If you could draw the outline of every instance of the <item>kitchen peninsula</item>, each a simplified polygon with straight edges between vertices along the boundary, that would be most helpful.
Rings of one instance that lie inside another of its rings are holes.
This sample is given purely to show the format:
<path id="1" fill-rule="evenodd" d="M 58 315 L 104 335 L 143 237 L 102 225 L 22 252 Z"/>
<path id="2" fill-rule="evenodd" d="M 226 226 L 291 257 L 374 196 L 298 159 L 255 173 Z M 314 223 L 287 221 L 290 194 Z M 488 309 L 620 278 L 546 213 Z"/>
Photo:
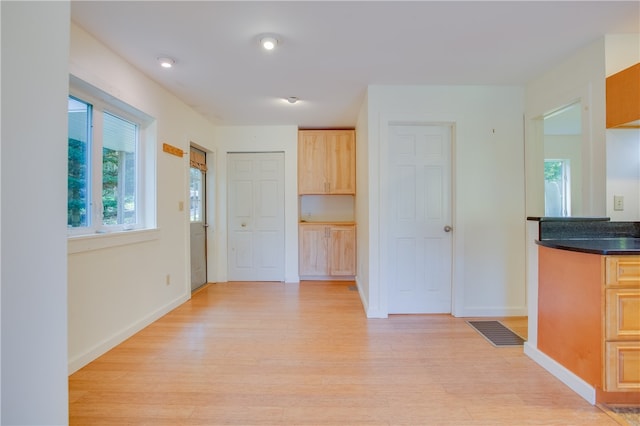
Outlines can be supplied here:
<path id="1" fill-rule="evenodd" d="M 640 222 L 611 222 L 605 219 L 567 219 L 539 218 L 538 255 L 537 339 L 537 349 L 542 355 L 533 358 L 550 358 L 542 365 L 592 403 L 613 403 L 640 404 Z"/>

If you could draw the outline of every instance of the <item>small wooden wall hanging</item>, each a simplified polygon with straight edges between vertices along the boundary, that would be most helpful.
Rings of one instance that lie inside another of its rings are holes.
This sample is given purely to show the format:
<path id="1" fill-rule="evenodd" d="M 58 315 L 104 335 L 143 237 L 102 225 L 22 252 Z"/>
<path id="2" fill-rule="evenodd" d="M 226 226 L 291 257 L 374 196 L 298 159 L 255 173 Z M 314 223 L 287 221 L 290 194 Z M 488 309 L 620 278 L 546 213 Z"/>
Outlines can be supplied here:
<path id="1" fill-rule="evenodd" d="M 176 156 L 179 157 L 183 157 L 184 153 L 185 152 L 181 149 L 163 142 L 163 151 Z"/>

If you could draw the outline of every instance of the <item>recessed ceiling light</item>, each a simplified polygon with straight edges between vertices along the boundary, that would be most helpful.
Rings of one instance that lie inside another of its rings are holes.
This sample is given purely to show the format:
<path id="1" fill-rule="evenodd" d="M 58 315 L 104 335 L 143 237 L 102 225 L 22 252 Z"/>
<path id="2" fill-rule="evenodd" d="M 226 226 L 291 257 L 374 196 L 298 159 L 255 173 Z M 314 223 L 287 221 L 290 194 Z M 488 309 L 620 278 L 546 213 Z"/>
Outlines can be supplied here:
<path id="1" fill-rule="evenodd" d="M 278 38 L 274 35 L 268 34 L 270 35 L 263 35 L 259 37 L 259 42 L 260 44 L 265 50 L 270 51 L 275 49 L 279 42 Z"/>
<path id="2" fill-rule="evenodd" d="M 171 58 L 165 57 L 161 57 L 157 58 L 159 63 L 161 67 L 166 68 L 170 68 L 175 64 L 175 60 Z"/>

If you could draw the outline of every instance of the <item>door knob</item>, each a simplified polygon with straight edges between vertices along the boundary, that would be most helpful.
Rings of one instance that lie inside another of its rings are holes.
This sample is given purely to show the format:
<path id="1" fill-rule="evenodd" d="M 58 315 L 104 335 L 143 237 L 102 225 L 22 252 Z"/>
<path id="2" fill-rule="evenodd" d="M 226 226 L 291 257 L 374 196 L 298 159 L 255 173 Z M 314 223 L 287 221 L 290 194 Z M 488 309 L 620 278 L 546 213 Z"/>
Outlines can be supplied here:
<path id="1" fill-rule="evenodd" d="M 445 226 L 444 227 L 444 231 L 447 232 L 451 232 L 453 228 L 451 226 L 447 225 Z"/>

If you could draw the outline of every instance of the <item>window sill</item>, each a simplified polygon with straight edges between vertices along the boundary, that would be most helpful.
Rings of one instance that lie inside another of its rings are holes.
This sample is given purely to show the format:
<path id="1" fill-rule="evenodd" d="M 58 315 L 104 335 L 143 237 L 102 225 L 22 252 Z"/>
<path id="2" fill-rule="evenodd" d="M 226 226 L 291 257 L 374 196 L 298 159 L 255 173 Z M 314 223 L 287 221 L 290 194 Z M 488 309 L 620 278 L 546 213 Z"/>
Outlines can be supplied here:
<path id="1" fill-rule="evenodd" d="M 68 237 L 68 254 L 73 254 L 114 247 L 128 245 L 155 240 L 160 237 L 160 228 L 151 229 L 124 231 L 110 233 L 75 236 Z"/>

